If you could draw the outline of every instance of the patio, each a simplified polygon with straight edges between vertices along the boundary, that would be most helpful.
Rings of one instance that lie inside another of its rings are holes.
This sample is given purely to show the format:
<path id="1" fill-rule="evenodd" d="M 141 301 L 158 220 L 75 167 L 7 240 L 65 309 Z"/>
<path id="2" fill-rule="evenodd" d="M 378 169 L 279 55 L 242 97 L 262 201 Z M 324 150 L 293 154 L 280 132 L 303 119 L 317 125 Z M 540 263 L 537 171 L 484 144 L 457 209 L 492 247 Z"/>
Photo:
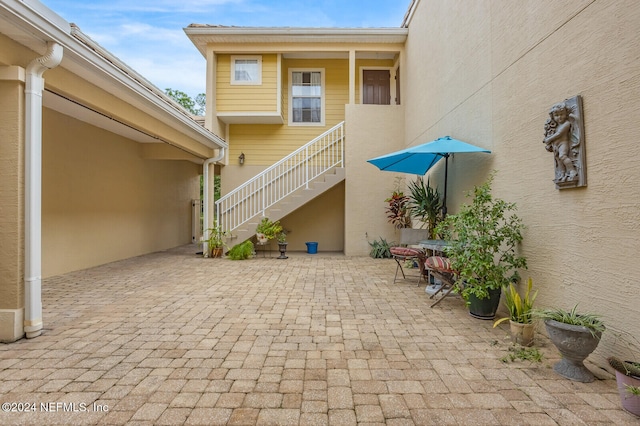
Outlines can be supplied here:
<path id="1" fill-rule="evenodd" d="M 499 361 L 507 352 L 506 330 L 492 329 L 492 322 L 470 318 L 460 299 L 451 297 L 431 310 L 423 286 L 417 287 L 413 281 L 393 283 L 394 261 L 326 254 L 292 253 L 287 261 L 259 257 L 245 262 L 196 257 L 196 246 L 187 246 L 43 280 L 44 333 L 39 338 L 0 345 L 0 400 L 27 412 L 0 412 L 0 424 L 118 424 L 353 425 L 357 424 L 418 425 L 497 425 L 640 424 L 640 420 L 622 410 L 613 377 L 591 365 L 591 370 L 603 379 L 590 384 L 572 382 L 555 375 L 550 366 L 559 358 L 554 346 L 539 336 L 536 343 L 545 357 L 542 363 Z"/>

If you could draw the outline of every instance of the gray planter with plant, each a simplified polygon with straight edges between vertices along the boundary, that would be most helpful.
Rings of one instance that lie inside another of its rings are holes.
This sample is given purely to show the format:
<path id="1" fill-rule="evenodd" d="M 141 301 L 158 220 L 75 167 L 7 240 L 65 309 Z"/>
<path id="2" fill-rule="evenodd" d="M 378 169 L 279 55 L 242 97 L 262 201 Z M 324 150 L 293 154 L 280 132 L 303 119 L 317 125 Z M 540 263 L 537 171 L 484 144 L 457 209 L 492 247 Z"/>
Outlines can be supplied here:
<path id="1" fill-rule="evenodd" d="M 277 238 L 280 255 L 277 259 L 287 259 L 286 252 L 288 244 L 287 240 L 286 239 L 286 234 L 283 230 L 282 232 L 278 234 Z"/>
<path id="2" fill-rule="evenodd" d="M 554 365 L 554 370 L 562 376 L 572 380 L 588 383 L 594 381 L 596 377 L 584 366 L 584 360 L 596 349 L 605 330 L 605 325 L 598 315 L 585 313 L 576 313 L 577 305 L 571 311 L 555 308 L 535 311 L 534 315 L 544 321 L 549 338 L 556 347 L 562 356 L 561 360 Z"/>

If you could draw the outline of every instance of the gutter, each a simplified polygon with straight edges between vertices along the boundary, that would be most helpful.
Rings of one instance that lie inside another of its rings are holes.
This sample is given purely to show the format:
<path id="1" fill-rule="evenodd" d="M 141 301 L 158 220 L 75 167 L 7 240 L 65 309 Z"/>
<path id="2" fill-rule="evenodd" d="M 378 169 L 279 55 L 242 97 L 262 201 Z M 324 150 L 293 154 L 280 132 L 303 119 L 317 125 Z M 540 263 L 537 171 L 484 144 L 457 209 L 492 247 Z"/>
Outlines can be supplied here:
<path id="1" fill-rule="evenodd" d="M 189 112 L 141 75 L 131 68 L 118 58 L 82 32 L 78 26 L 70 23 L 70 36 L 88 52 L 84 52 L 83 59 L 100 71 L 144 99 L 162 114 L 167 114 L 194 132 L 189 136 L 211 149 L 228 148 L 227 143 L 221 138 L 195 121 Z M 161 119 L 158 115 L 149 111 L 148 105 L 138 104 L 132 102 L 132 104 L 152 116 Z M 76 48 L 74 53 L 79 54 L 82 48 Z M 184 132 L 171 123 L 167 123 L 178 130 Z M 95 83 L 92 79 L 87 78 L 87 80 Z"/>
<path id="2" fill-rule="evenodd" d="M 210 226 L 209 216 L 209 166 L 223 159 L 225 155 L 225 148 L 221 146 L 218 156 L 206 160 L 203 165 L 203 236 L 203 257 L 208 252 L 208 248 L 206 240 L 209 238 L 209 232 L 208 230 Z"/>
<path id="3" fill-rule="evenodd" d="M 63 49 L 60 44 L 53 42 L 47 42 L 48 49 L 44 56 L 35 59 L 26 67 L 25 106 L 25 267 L 24 276 L 25 306 L 24 329 L 27 338 L 37 337 L 41 334 L 43 325 L 42 318 L 41 286 L 42 276 L 42 249 L 41 245 L 42 235 L 42 216 L 41 212 L 42 190 L 42 96 L 44 88 L 44 72 L 59 65 L 63 56 Z"/>
<path id="4" fill-rule="evenodd" d="M 419 2 L 419 0 L 412 0 L 406 12 L 401 25 L 402 28 L 408 28 L 412 19 Z"/>

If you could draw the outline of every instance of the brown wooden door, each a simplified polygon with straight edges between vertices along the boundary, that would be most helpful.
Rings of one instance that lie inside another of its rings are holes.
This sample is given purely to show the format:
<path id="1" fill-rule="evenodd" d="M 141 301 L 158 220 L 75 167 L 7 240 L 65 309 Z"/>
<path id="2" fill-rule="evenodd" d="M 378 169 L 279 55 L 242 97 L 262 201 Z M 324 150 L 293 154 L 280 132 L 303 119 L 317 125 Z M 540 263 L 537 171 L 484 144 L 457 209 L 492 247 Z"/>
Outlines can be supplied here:
<path id="1" fill-rule="evenodd" d="M 363 103 L 367 104 L 390 105 L 390 74 L 389 70 L 363 70 Z"/>

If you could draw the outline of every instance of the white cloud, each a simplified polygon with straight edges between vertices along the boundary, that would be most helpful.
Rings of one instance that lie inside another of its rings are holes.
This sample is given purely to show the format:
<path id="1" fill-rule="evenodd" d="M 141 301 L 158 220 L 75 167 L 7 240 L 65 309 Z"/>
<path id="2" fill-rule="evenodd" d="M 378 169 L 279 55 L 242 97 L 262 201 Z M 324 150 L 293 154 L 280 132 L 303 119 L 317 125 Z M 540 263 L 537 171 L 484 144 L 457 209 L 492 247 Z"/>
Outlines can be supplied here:
<path id="1" fill-rule="evenodd" d="M 86 34 L 162 90 L 169 88 L 183 91 L 193 97 L 205 91 L 205 60 L 183 32 L 183 28 L 193 23 L 246 26 L 349 27 L 374 26 L 385 26 L 385 22 L 392 21 L 386 26 L 398 26 L 410 0 L 347 0 L 315 0 L 311 3 L 295 0 L 96 0 L 81 2 L 77 0 L 42 0 L 52 9 L 69 21 L 78 24 Z"/>

